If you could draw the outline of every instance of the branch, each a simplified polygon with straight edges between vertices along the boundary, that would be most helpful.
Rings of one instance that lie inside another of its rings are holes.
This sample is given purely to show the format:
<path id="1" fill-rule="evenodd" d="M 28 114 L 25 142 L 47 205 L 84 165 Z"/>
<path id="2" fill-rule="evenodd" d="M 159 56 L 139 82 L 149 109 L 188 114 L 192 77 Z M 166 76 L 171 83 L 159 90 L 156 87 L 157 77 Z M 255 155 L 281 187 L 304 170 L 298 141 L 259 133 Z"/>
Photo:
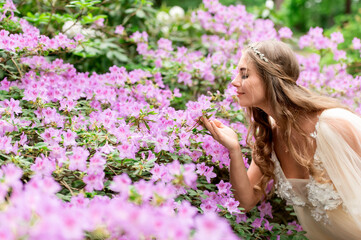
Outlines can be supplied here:
<path id="1" fill-rule="evenodd" d="M 60 181 L 60 183 L 64 185 L 70 192 L 72 196 L 75 196 L 74 193 L 71 188 L 66 182 L 67 181 Z"/>
<path id="2" fill-rule="evenodd" d="M 11 57 L 11 61 L 13 62 L 17 69 L 19 73 L 21 78 L 23 77 L 22 74 L 21 70 L 20 69 L 15 60 Z"/>

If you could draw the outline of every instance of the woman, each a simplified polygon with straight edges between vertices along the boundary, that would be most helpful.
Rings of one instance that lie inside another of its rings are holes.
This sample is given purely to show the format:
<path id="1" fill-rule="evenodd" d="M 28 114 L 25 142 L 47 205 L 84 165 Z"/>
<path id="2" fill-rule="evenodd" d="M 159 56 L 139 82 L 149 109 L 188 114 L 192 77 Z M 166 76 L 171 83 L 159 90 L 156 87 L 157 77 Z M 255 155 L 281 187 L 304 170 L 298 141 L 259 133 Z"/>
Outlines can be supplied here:
<path id="1" fill-rule="evenodd" d="M 210 121 L 202 117 L 203 123 L 217 141 L 228 148 L 231 160 L 230 167 L 230 179 L 235 197 L 247 212 L 256 205 L 265 194 L 265 190 L 270 180 L 274 180 L 277 194 L 293 205 L 299 221 L 309 239 L 361 239 L 361 119 L 350 110 L 333 99 L 317 95 L 296 83 L 299 75 L 299 65 L 294 53 L 287 44 L 274 40 L 269 40 L 252 44 L 244 49 L 243 53 L 238 66 L 238 74 L 231 84 L 237 89 L 239 104 L 246 109 L 247 118 L 249 123 L 247 142 L 252 149 L 252 162 L 247 172 L 242 159 L 241 150 L 236 133 L 231 129 L 217 120 Z"/>

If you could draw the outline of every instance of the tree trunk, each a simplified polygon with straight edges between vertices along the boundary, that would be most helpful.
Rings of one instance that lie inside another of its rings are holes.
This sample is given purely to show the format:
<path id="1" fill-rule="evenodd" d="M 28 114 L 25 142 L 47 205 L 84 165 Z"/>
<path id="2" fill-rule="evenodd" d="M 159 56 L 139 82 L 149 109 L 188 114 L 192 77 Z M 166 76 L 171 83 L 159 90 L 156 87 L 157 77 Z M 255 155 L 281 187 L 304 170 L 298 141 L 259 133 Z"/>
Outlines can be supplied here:
<path id="1" fill-rule="evenodd" d="M 275 9 L 278 10 L 279 10 L 284 0 L 274 0 L 275 5 Z"/>
<path id="2" fill-rule="evenodd" d="M 345 3 L 345 14 L 351 14 L 351 8 L 352 0 L 346 0 Z"/>

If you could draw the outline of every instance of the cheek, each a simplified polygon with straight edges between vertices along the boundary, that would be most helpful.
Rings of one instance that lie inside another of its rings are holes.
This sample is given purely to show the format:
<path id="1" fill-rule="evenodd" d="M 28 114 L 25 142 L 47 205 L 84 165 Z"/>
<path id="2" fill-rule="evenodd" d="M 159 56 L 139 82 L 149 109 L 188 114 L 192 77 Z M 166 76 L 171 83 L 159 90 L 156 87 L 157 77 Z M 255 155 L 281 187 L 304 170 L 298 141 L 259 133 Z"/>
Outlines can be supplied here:
<path id="1" fill-rule="evenodd" d="M 246 94 L 254 101 L 260 101 L 264 99 L 265 97 L 265 91 L 264 87 L 259 84 L 252 82 L 245 82 L 243 86 L 243 89 Z"/>
<path id="2" fill-rule="evenodd" d="M 257 93 L 256 88 L 252 82 L 253 81 L 244 81 L 242 85 L 242 88 L 245 93 L 253 95 L 256 93 Z"/>

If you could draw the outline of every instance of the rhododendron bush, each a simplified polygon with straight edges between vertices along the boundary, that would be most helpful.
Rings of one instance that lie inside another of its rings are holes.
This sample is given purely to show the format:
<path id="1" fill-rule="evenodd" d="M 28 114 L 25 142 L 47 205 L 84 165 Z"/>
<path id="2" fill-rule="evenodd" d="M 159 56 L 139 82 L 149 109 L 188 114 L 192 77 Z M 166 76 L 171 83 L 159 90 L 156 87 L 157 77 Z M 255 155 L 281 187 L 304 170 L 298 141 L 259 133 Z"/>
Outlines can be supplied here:
<path id="1" fill-rule="evenodd" d="M 342 33 L 336 32 L 329 37 L 324 35 L 321 28 L 313 28 L 299 39 L 292 38 L 292 30 L 284 27 L 276 28 L 272 21 L 258 18 L 247 12 L 243 5 L 225 7 L 214 0 L 205 0 L 199 9 L 186 13 L 179 9 L 155 14 L 148 1 L 134 1 L 142 7 L 123 9 L 122 21 L 111 20 L 99 1 L 72 1 L 65 7 L 83 9 L 85 15 L 62 13 L 25 14 L 11 0 L 1 1 L 0 50 L 1 81 L 0 88 L 0 239 L 240 239 L 304 239 L 304 233 L 294 217 L 292 208 L 286 205 L 276 196 L 268 201 L 264 200 L 249 213 L 245 213 L 233 196 L 228 176 L 229 160 L 228 150 L 215 141 L 198 121 L 200 116 L 215 117 L 237 131 L 243 149 L 246 168 L 250 162 L 250 152 L 245 143 L 247 129 L 242 110 L 235 101 L 235 90 L 229 84 L 242 49 L 249 42 L 272 38 L 283 40 L 301 49 L 307 48 L 307 54 L 298 54 L 301 70 L 299 83 L 316 91 L 338 98 L 360 113 L 360 77 L 347 74 L 348 59 L 344 50 L 337 48 L 343 40 Z M 78 70 L 91 69 L 93 63 L 103 60 L 113 64 L 100 72 Z M 360 52 L 360 40 L 356 37 L 349 46 Z M 146 20 L 147 14 L 152 14 L 153 19 Z M 165 23 L 158 19 L 172 18 Z"/>

